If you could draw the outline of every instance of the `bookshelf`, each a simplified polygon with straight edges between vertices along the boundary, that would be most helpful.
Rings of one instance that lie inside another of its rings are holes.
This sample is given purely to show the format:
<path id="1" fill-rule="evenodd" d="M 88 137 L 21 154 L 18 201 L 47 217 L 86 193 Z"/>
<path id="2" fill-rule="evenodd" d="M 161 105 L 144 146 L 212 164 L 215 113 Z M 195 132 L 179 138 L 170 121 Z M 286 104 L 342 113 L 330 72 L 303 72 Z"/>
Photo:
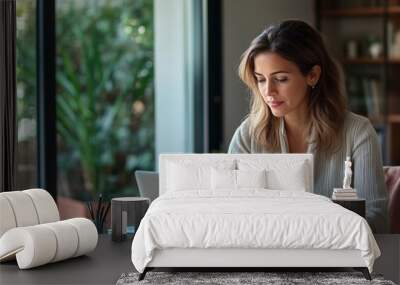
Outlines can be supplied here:
<path id="1" fill-rule="evenodd" d="M 377 7 L 367 7 L 355 6 L 347 8 L 335 8 L 335 6 L 322 10 L 320 14 L 324 17 L 356 17 L 379 16 L 384 16 L 385 14 L 392 15 L 400 15 L 400 6 L 391 6 L 385 9 L 383 1 L 379 1 L 380 3 L 376 3 Z"/>
<path id="2" fill-rule="evenodd" d="M 317 27 L 322 33 L 329 49 L 336 59 L 338 59 L 345 76 L 346 92 L 350 110 L 369 118 L 377 132 L 382 149 L 383 160 L 385 165 L 400 165 L 400 0 L 316 0 L 316 17 Z"/>
<path id="3" fill-rule="evenodd" d="M 376 59 L 365 57 L 361 57 L 352 59 L 344 58 L 342 61 L 343 64 L 383 64 L 385 63 L 385 59 L 383 58 L 376 58 Z M 400 58 L 398 59 L 387 59 L 387 64 L 400 64 Z"/>

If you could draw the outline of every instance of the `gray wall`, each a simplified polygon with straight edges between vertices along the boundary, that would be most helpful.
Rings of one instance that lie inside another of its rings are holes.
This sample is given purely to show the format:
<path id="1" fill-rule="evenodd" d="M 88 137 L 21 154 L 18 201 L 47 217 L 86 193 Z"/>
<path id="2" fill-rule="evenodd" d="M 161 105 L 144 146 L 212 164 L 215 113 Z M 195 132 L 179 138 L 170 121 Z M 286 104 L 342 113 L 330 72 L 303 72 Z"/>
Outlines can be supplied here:
<path id="1" fill-rule="evenodd" d="M 240 56 L 249 45 L 252 39 L 256 36 L 268 25 L 284 19 L 291 18 L 301 19 L 313 25 L 315 21 L 314 0 L 223 0 L 222 6 L 223 16 L 223 25 L 222 29 L 223 33 L 223 87 L 224 105 L 223 109 L 224 127 L 224 146 L 226 151 L 233 134 L 243 118 L 248 112 L 249 93 L 237 75 L 237 69 L 240 60 Z"/>

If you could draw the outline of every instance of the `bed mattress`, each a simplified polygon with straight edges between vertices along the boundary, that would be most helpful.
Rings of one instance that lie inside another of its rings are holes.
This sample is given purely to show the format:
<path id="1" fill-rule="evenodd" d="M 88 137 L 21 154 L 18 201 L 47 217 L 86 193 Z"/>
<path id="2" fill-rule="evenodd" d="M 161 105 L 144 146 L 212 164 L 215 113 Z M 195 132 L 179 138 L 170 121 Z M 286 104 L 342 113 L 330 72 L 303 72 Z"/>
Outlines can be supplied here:
<path id="1" fill-rule="evenodd" d="M 334 203 L 326 197 L 306 192 L 260 189 L 242 189 L 238 191 L 231 191 L 227 189 L 216 192 L 192 190 L 166 193 L 155 200 L 142 220 L 132 243 L 132 261 L 136 269 L 141 273 L 153 258 L 155 250 L 178 248 L 183 249 L 229 249 L 310 249 L 359 250 L 366 266 L 372 272 L 374 260 L 381 254 L 368 224 L 364 218 Z"/>

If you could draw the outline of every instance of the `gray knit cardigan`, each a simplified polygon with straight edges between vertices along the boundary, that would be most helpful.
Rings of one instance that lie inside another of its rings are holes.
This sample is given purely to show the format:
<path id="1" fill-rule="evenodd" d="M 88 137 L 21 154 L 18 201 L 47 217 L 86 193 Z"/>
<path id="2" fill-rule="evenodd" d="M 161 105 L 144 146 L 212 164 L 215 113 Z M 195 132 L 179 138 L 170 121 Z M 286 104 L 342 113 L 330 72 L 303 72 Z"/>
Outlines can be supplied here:
<path id="1" fill-rule="evenodd" d="M 385 186 L 380 147 L 377 135 L 373 127 L 368 119 L 347 111 L 343 128 L 343 132 L 341 147 L 338 151 L 332 154 L 314 149 L 315 145 L 309 143 L 307 153 L 312 153 L 314 157 L 314 193 L 326 196 L 331 197 L 334 188 L 341 188 L 343 183 L 344 169 L 344 162 L 347 156 L 351 157 L 353 172 L 353 182 L 352 186 L 356 189 L 359 197 L 366 199 L 366 218 L 373 231 L 379 233 L 388 233 L 388 227 L 387 194 Z M 231 141 L 228 152 L 231 153 L 267 153 L 271 152 L 259 145 L 251 135 L 249 129 L 250 120 L 247 118 L 241 124 L 235 132 Z M 283 118 L 280 119 L 280 133 L 279 131 L 281 153 L 288 153 L 289 151 Z"/>

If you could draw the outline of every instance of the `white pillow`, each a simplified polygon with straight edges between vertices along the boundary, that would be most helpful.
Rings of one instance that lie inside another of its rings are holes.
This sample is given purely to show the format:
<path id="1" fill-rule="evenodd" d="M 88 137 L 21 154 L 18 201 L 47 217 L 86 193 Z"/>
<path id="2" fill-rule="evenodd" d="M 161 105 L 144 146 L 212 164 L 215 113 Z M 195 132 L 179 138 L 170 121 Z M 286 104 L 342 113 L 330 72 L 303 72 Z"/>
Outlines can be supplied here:
<path id="1" fill-rule="evenodd" d="M 173 191 L 179 191 L 195 189 L 205 189 L 209 188 L 209 184 L 206 178 L 209 169 L 205 167 L 200 167 L 186 166 L 174 163 L 170 163 L 168 167 L 168 189 L 171 189 Z"/>
<path id="2" fill-rule="evenodd" d="M 242 161 L 238 160 L 238 166 L 239 170 L 248 170 L 266 169 L 267 175 L 267 188 L 277 190 L 304 191 L 311 191 L 311 181 L 309 181 L 310 172 L 309 165 L 306 161 L 288 161 L 284 160 L 271 162 L 261 160 L 247 161 Z"/>
<path id="3" fill-rule="evenodd" d="M 267 188 L 267 172 L 264 168 L 263 170 L 250 170 L 252 171 L 244 170 L 236 170 L 237 180 L 237 187 L 240 188 Z"/>
<path id="4" fill-rule="evenodd" d="M 201 161 L 199 160 L 195 162 L 191 161 L 186 161 L 168 162 L 166 170 L 167 172 L 167 180 L 166 178 L 167 191 L 174 191 L 197 190 L 211 190 L 211 168 L 220 169 L 225 169 L 227 170 L 235 168 L 235 161 L 231 160 L 217 161 L 213 163 L 209 161 Z"/>
<path id="5" fill-rule="evenodd" d="M 276 169 L 268 171 L 268 184 L 269 188 L 274 189 L 280 190 L 299 191 L 307 191 L 308 187 L 307 178 L 304 165 L 298 165 L 289 171 L 289 173 L 285 171 L 281 171 Z"/>
<path id="6" fill-rule="evenodd" d="M 214 169 L 214 167 L 211 171 L 211 187 L 213 190 L 226 189 L 237 190 L 241 188 L 266 188 L 267 184 L 266 170 L 253 170 L 249 171 L 243 170 L 228 170 Z"/>
<path id="7" fill-rule="evenodd" d="M 224 170 L 212 168 L 211 171 L 211 189 L 215 190 L 222 189 L 228 189 L 232 190 L 236 189 L 236 184 L 237 186 L 236 179 L 236 170 Z"/>

